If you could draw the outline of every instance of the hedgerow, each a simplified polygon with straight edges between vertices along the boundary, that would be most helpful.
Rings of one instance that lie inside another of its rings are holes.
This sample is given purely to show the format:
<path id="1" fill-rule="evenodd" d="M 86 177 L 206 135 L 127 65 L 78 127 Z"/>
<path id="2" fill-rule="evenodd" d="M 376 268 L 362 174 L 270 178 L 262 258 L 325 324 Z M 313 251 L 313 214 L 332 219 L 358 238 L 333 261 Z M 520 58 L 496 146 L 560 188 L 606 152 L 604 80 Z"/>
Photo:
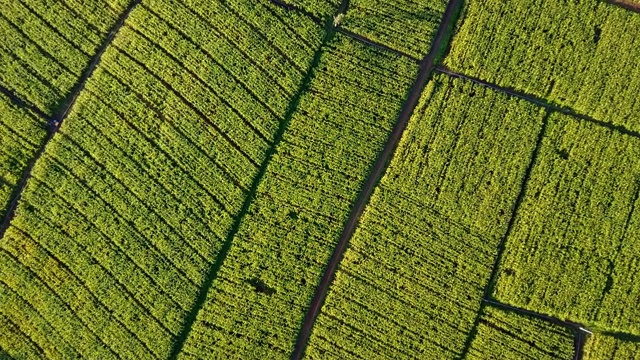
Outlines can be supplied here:
<path id="1" fill-rule="evenodd" d="M 640 294 L 635 277 L 637 264 L 640 257 L 637 235 L 640 231 L 640 139 L 565 115 L 553 114 L 526 188 L 526 192 L 507 243 L 494 295 L 501 301 L 536 311 L 606 329 L 640 335 L 640 309 L 637 305 Z"/>
<path id="2" fill-rule="evenodd" d="M 12 199 L 15 189 L 28 165 L 31 161 L 42 144 L 46 136 L 45 121 L 32 113 L 13 104 L 9 98 L 0 93 L 0 219 L 4 218 L 6 209 Z"/>
<path id="3" fill-rule="evenodd" d="M 227 353 L 239 358 L 288 358 L 316 286 L 322 276 L 324 266 L 334 248 L 345 221 L 371 166 L 385 143 L 418 67 L 408 60 L 374 50 L 341 35 L 337 36 L 325 47 L 308 90 L 303 96 L 268 167 L 248 212 L 244 217 L 227 256 L 214 281 L 183 350 L 182 357 L 220 357 Z"/>
<path id="4" fill-rule="evenodd" d="M 72 110 L 36 164 L 10 227 L 0 243 L 0 322 L 28 337 L 30 342 L 0 339 L 3 351 L 13 358 L 22 354 L 64 358 L 168 358 L 214 261 L 243 205 L 261 165 L 298 89 L 322 38 L 322 28 L 301 16 L 281 17 L 277 9 L 270 17 L 250 2 L 234 2 L 235 11 L 194 3 L 149 2 L 136 8 L 100 60 L 100 64 L 80 94 Z M 307 26 L 304 36 L 280 30 L 298 22 Z M 248 21 L 271 21 L 274 28 L 249 28 Z M 214 21 L 213 10 L 227 18 L 224 27 Z M 252 10 L 261 13 L 251 18 Z"/>
<path id="5" fill-rule="evenodd" d="M 486 306 L 481 313 L 476 333 L 471 343 L 466 359 L 473 360 L 523 360 L 527 359 L 539 360 L 573 359 L 575 354 L 574 341 L 574 334 L 571 329 L 552 324 L 546 321 Z"/>
<path id="6" fill-rule="evenodd" d="M 544 112 L 538 107 L 468 82 L 438 74 L 427 86 L 386 173 L 375 192 L 349 245 L 316 323 L 306 352 L 307 358 L 393 358 L 398 357 L 439 359 L 458 358 L 472 329 L 497 252 L 498 243 L 504 233 L 540 129 Z"/>
<path id="7" fill-rule="evenodd" d="M 453 39 L 450 53 L 444 63 L 454 70 L 492 82 L 542 97 L 557 104 L 573 108 L 579 112 L 616 125 L 622 125 L 634 131 L 640 131 L 640 102 L 637 95 L 640 91 L 640 49 L 636 34 L 640 33 L 640 15 L 604 1 L 594 0 L 563 1 L 545 0 L 532 3 L 528 1 L 498 1 L 470 0 L 458 30 Z"/>
<path id="8" fill-rule="evenodd" d="M 350 4 L 343 24 L 345 28 L 358 34 L 420 59 L 429 51 L 431 42 L 435 35 L 446 7 L 447 1 L 441 0 L 432 0 L 420 2 L 409 0 L 395 1 L 391 2 L 382 0 L 352 0 Z"/>

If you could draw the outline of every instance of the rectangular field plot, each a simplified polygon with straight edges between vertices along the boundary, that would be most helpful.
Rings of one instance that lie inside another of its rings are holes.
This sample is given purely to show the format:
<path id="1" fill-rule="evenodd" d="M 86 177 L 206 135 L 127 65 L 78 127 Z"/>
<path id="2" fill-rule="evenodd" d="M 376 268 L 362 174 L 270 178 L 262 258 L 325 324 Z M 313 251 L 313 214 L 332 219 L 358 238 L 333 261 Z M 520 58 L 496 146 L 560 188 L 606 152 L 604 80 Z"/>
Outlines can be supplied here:
<path id="1" fill-rule="evenodd" d="M 640 140 L 608 129 L 561 114 L 553 114 L 526 189 L 526 193 L 507 242 L 494 295 L 502 302 L 609 330 L 640 334 L 640 281 L 638 283 L 640 252 Z"/>
<path id="2" fill-rule="evenodd" d="M 24 171 L 36 155 L 46 136 L 46 122 L 29 111 L 17 106 L 8 98 L 0 93 L 0 219 L 4 219 L 5 212 Z"/>
<path id="3" fill-rule="evenodd" d="M 640 360 L 640 342 L 637 337 L 634 339 L 625 339 L 604 334 L 596 333 L 594 336 L 590 336 L 585 346 L 583 360 Z"/>
<path id="4" fill-rule="evenodd" d="M 306 354 L 308 358 L 395 358 L 400 354 L 407 358 L 454 359 L 460 356 L 481 304 L 483 293 L 493 266 L 500 240 L 504 234 L 543 122 L 544 111 L 533 105 L 466 81 L 439 74 L 429 83 L 410 121 L 388 170 L 375 191 L 345 254 L 313 331 Z"/>
<path id="5" fill-rule="evenodd" d="M 444 0 L 428 0 L 424 1 L 408 0 L 395 1 L 375 0 L 351 0 L 343 24 L 344 28 L 394 49 L 401 51 L 416 58 L 420 59 L 429 51 L 432 39 L 434 38 L 448 2 Z"/>
<path id="6" fill-rule="evenodd" d="M 283 16 L 282 9 L 272 8 L 272 16 L 253 1 L 228 1 L 233 7 L 198 5 L 194 2 L 146 1 L 136 8 L 107 51 L 70 113 L 35 167 L 10 228 L 0 243 L 0 320 L 32 339 L 0 345 L 11 357 L 41 351 L 48 357 L 100 359 L 148 359 L 168 357 L 205 280 L 233 226 L 277 132 L 287 116 L 289 103 L 296 97 L 314 54 L 322 42 L 322 29 L 296 13 Z M 272 30 L 262 30 L 261 21 L 270 21 Z M 285 30 L 298 25 L 306 31 Z M 261 15 L 251 17 L 254 8 Z M 219 17 L 227 21 L 220 26 Z"/>
<path id="7" fill-rule="evenodd" d="M 289 358 L 308 306 L 354 202 L 371 168 L 389 135 L 410 87 L 417 73 L 417 66 L 406 59 L 375 50 L 339 34 L 325 47 L 308 90 L 304 95 L 266 171 L 253 202 L 242 222 L 228 254 L 214 281 L 180 357 L 219 358 L 228 355 L 239 358 L 285 359 Z"/>
<path id="8" fill-rule="evenodd" d="M 555 0 L 527 1 L 507 1 L 469 0 L 459 28 L 453 39 L 450 53 L 444 62 L 452 70 L 529 93 L 561 105 L 571 107 L 580 113 L 617 125 L 622 125 L 636 132 L 640 131 L 640 39 L 640 14 L 597 0 L 559 1 Z"/>
<path id="9" fill-rule="evenodd" d="M 89 1 L 71 0 L 63 1 L 41 0 L 0 0 L 0 81 L 0 85 L 11 90 L 21 98 L 28 100 L 44 112 L 51 115 L 55 112 L 69 94 L 112 29 L 132 0 L 99 0 Z"/>
<path id="10" fill-rule="evenodd" d="M 575 352 L 574 345 L 574 334 L 572 330 L 538 319 L 490 307 L 485 307 L 482 312 L 476 333 L 473 339 L 466 360 L 557 360 L 561 359 L 568 360 L 573 358 Z"/>

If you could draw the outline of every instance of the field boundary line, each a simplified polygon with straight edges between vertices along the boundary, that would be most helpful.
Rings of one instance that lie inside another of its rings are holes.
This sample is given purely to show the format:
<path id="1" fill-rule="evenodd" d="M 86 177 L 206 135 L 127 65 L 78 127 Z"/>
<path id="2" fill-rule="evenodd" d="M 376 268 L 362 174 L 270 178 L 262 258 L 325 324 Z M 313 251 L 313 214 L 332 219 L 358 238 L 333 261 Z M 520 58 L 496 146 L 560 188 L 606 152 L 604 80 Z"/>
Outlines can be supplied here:
<path id="1" fill-rule="evenodd" d="M 514 306 L 488 299 L 483 299 L 483 302 L 489 305 L 502 310 L 516 313 L 517 314 L 535 318 L 563 327 L 573 330 L 574 336 L 574 355 L 573 360 L 582 360 L 587 334 L 593 334 L 587 327 L 579 323 L 571 321 L 559 319 L 559 318 Z"/>
<path id="2" fill-rule="evenodd" d="M 601 126 L 620 133 L 640 139 L 640 132 L 629 129 L 621 125 L 616 125 L 600 120 L 591 117 L 577 112 L 573 109 L 561 106 L 548 102 L 547 100 L 506 87 L 497 85 L 477 78 L 453 71 L 443 66 L 438 66 L 435 70 L 441 73 L 454 77 L 470 81 L 483 86 L 527 101 L 552 111 L 572 116 L 578 119 L 592 123 L 596 125 Z"/>
<path id="3" fill-rule="evenodd" d="M 374 41 L 366 37 L 353 32 L 342 27 L 338 27 L 337 32 L 349 37 L 364 44 L 384 51 L 393 53 L 400 56 L 407 58 L 419 64 L 421 60 L 412 56 L 401 51 L 385 45 Z"/>
<path id="4" fill-rule="evenodd" d="M 36 115 L 40 117 L 48 123 L 52 122 L 51 121 L 51 117 L 44 112 L 36 106 L 32 104 L 26 100 L 22 99 L 18 96 L 12 91 L 8 89 L 1 85 L 0 86 L 0 92 L 4 95 L 9 98 L 12 103 L 20 108 L 28 110 L 32 112 Z"/>
<path id="5" fill-rule="evenodd" d="M 318 24 L 323 24 L 323 20 L 310 12 L 299 7 L 285 2 L 280 0 L 267 0 L 274 5 L 289 11 L 293 11 L 298 12 L 303 15 L 309 18 Z"/>
<path id="6" fill-rule="evenodd" d="M 390 158 L 394 151 L 419 100 L 423 87 L 434 68 L 434 62 L 440 51 L 442 43 L 456 13 L 462 3 L 462 0 L 449 0 L 444 14 L 438 28 L 437 34 L 432 43 L 429 51 L 420 63 L 419 71 L 414 82 L 406 96 L 405 100 L 392 131 L 389 136 L 373 167 L 354 204 L 320 282 L 317 287 L 303 322 L 290 360 L 296 360 L 302 359 L 308 340 L 329 288 L 332 282 L 344 252 L 375 187 L 383 173 Z M 345 13 L 348 6 L 348 1 L 343 1 L 339 10 L 339 14 Z"/>
<path id="7" fill-rule="evenodd" d="M 120 17 L 118 21 L 111 30 L 90 63 L 85 69 L 82 76 L 77 81 L 69 96 L 54 115 L 50 119 L 48 116 L 50 127 L 49 132 L 36 154 L 29 163 L 23 173 L 18 184 L 14 190 L 14 195 L 7 209 L 2 223 L 0 226 L 0 241 L 2 240 L 9 225 L 14 216 L 17 205 L 26 186 L 27 182 L 36 163 L 43 155 L 47 145 L 53 138 L 59 129 L 62 122 L 65 120 L 78 97 L 84 88 L 87 81 L 93 73 L 106 49 L 110 46 L 117 33 L 124 24 L 126 20 L 135 7 L 142 1 L 140 0 L 134 0 Z"/>
<path id="8" fill-rule="evenodd" d="M 467 336 L 464 346 L 460 355 L 459 359 L 465 359 L 471 347 L 471 344 L 477 333 L 477 330 L 485 303 L 494 303 L 490 300 L 490 295 L 493 289 L 498 273 L 498 268 L 505 249 L 507 240 L 515 223 L 518 211 L 525 195 L 527 184 L 539 153 L 546 130 L 551 111 L 546 110 L 542 120 L 542 124 L 540 129 L 536 138 L 536 144 L 531 155 L 529 162 L 521 181 L 520 189 L 516 198 L 506 230 L 497 247 L 491 271 L 484 289 L 482 299 L 472 327 Z"/>
<path id="9" fill-rule="evenodd" d="M 206 301 L 207 295 L 213 284 L 231 248 L 233 241 L 239 230 L 243 220 L 256 196 L 258 188 L 275 153 L 277 146 L 281 143 L 283 136 L 289 125 L 298 107 L 301 97 L 306 93 L 315 74 L 315 70 L 319 65 L 326 44 L 336 32 L 330 27 L 328 22 L 322 42 L 316 50 L 314 56 L 300 85 L 289 104 L 288 108 L 281 122 L 276 135 L 268 150 L 266 155 L 252 183 L 249 191 L 243 203 L 242 207 L 233 224 L 230 232 L 216 258 L 215 262 L 211 265 L 204 282 L 200 288 L 193 306 L 187 316 L 185 323 L 174 344 L 169 359 L 177 359 L 179 355 L 182 351 L 199 313 Z"/>

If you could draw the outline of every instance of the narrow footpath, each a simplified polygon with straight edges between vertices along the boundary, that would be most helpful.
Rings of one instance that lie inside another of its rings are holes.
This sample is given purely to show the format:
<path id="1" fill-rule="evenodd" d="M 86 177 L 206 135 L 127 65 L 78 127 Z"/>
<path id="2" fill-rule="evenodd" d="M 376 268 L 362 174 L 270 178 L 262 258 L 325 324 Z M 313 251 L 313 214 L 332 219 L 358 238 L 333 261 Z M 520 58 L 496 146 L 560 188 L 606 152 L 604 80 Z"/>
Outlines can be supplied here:
<path id="1" fill-rule="evenodd" d="M 391 134 L 377 160 L 354 205 L 336 246 L 314 295 L 313 299 L 307 312 L 290 359 L 297 360 L 302 358 L 305 349 L 316 319 L 323 304 L 327 292 L 336 272 L 339 263 L 364 209 L 373 191 L 398 143 L 407 124 L 419 100 L 422 89 L 434 67 L 435 60 L 441 49 L 448 30 L 452 28 L 455 14 L 462 4 L 462 0 L 449 0 L 445 12 L 430 50 L 420 63 L 420 69 L 416 79 L 412 86 Z"/>

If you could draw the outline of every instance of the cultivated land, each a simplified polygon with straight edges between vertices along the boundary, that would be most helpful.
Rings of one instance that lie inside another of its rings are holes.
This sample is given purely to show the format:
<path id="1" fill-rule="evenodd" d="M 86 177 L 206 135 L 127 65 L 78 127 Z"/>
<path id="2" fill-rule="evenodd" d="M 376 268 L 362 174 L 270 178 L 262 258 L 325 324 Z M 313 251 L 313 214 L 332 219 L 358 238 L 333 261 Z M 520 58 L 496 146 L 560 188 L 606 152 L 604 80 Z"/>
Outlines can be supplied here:
<path id="1" fill-rule="evenodd" d="M 518 1 L 240 0 L 0 0 L 0 299 L 0 358 L 14 359 L 409 359 L 533 359 L 640 360 L 640 213 L 640 67 L 640 7 L 637 0 Z"/>

